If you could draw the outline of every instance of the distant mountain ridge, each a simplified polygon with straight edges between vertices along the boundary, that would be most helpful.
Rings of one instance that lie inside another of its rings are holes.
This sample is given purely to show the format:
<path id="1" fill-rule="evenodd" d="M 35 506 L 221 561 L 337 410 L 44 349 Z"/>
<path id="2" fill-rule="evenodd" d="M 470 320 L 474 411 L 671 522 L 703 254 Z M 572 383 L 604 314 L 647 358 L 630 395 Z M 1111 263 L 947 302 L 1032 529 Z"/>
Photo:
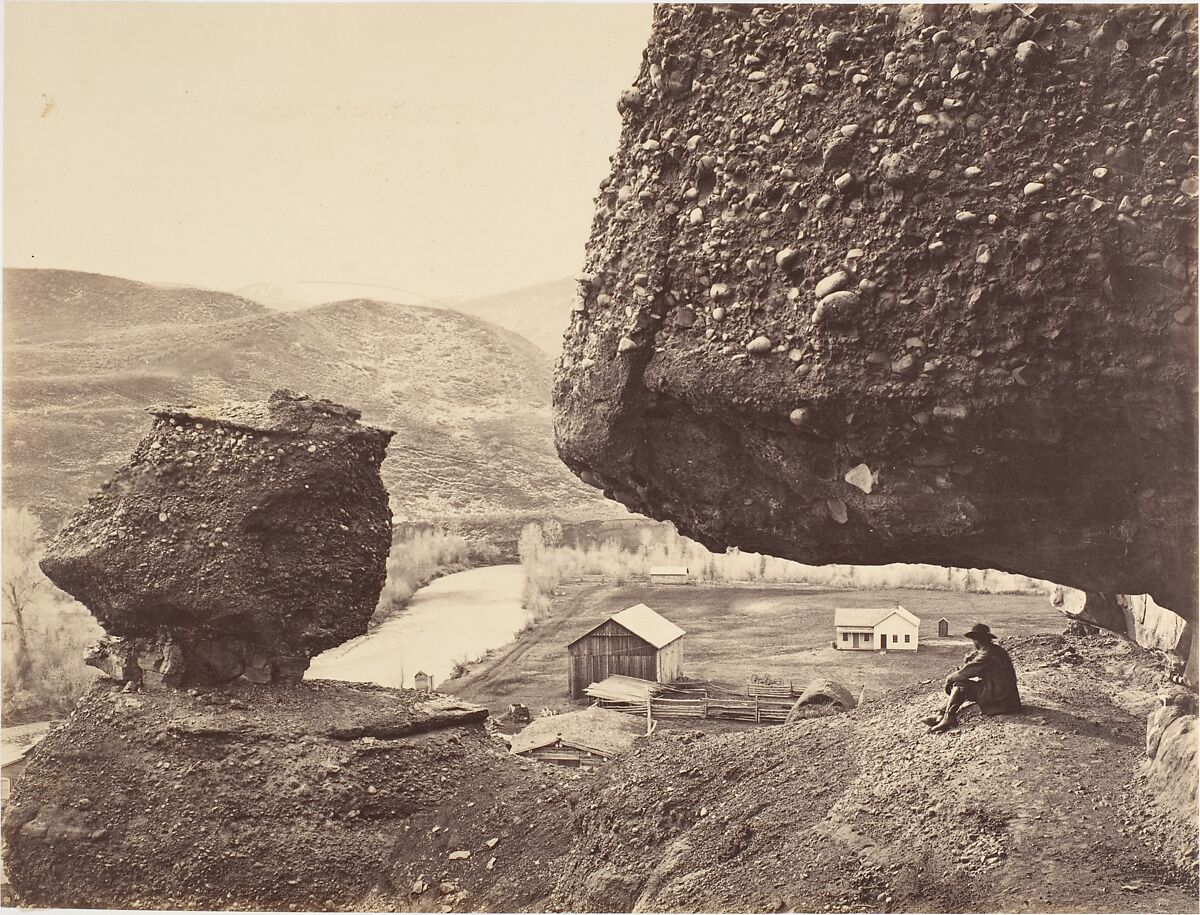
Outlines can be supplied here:
<path id="1" fill-rule="evenodd" d="M 526 516 L 611 517 L 612 509 L 564 468 L 554 452 L 549 411 L 550 357 L 516 333 L 454 310 L 353 299 L 289 313 L 271 309 L 240 296 L 192 288 L 154 286 L 120 278 L 61 270 L 9 269 L 4 270 L 4 448 L 5 500 L 32 508 L 53 528 L 125 460 L 150 423 L 144 409 L 156 403 L 264 398 L 281 386 L 361 408 L 365 420 L 398 430 L 382 470 L 397 521 L 464 519 L 471 525 Z"/>
<path id="2" fill-rule="evenodd" d="M 515 332 L 536 344 L 542 351 L 555 358 L 561 353 L 563 335 L 568 325 L 576 293 L 576 281 L 572 278 L 562 278 L 470 301 L 454 306 L 455 310 L 484 319 Z"/>
<path id="3" fill-rule="evenodd" d="M 335 299 L 364 299 L 452 310 L 483 319 L 520 335 L 554 358 L 560 353 L 563 334 L 568 324 L 576 293 L 576 281 L 571 278 L 561 278 L 462 302 L 456 299 L 435 299 L 412 291 L 375 284 L 304 281 L 255 283 L 238 289 L 232 294 L 275 311 L 304 311 Z"/>

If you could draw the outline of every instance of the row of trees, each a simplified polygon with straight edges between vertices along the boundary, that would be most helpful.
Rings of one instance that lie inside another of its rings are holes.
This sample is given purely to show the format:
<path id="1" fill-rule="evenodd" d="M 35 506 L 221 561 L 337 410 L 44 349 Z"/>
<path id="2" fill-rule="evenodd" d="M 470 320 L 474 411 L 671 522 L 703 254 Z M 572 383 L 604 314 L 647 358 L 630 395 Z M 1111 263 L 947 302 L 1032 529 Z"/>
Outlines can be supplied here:
<path id="1" fill-rule="evenodd" d="M 44 535 L 39 520 L 26 508 L 5 507 L 3 511 L 3 575 L 2 594 L 3 652 L 0 668 L 0 700 L 3 704 L 4 723 L 12 725 L 66 715 L 98 675 L 83 663 L 84 649 L 102 635 L 102 630 L 84 607 L 53 586 L 37 565 L 44 548 Z"/>
<path id="2" fill-rule="evenodd" d="M 554 592 L 561 582 L 583 575 L 598 575 L 619 585 L 632 578 L 645 577 L 654 566 L 686 566 L 698 580 L 708 582 L 772 582 L 816 585 L 834 588 L 882 589 L 905 588 L 1001 593 L 1049 593 L 1050 583 L 994 570 L 961 569 L 919 564 L 895 564 L 876 566 L 833 565 L 813 566 L 761 554 L 732 550 L 724 554 L 715 554 L 666 525 L 642 531 L 637 548 L 631 549 L 610 541 L 581 547 L 564 545 L 561 525 L 556 521 L 526 525 L 519 539 L 519 554 L 526 573 L 525 606 L 536 614 L 548 611 Z"/>
<path id="3" fill-rule="evenodd" d="M 403 609 L 415 591 L 442 575 L 496 562 L 500 552 L 494 544 L 472 541 L 457 533 L 434 528 L 413 530 L 402 529 L 396 532 L 389 555 L 386 581 L 378 602 L 373 622 L 377 624 Z"/>

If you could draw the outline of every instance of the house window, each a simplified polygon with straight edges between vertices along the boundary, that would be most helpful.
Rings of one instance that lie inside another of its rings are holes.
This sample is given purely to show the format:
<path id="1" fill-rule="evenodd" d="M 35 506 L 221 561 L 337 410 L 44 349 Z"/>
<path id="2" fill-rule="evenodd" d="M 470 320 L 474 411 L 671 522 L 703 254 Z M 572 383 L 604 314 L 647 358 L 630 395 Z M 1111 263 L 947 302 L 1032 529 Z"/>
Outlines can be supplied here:
<path id="1" fill-rule="evenodd" d="M 893 633 L 891 636 L 891 640 L 894 645 L 898 642 L 898 635 Z"/>
<path id="2" fill-rule="evenodd" d="M 864 641 L 869 642 L 872 640 L 873 634 L 874 633 L 865 633 L 864 636 Z"/>
<path id="3" fill-rule="evenodd" d="M 842 641 L 844 642 L 848 642 L 849 640 L 849 634 L 843 631 L 842 636 Z"/>
<path id="4" fill-rule="evenodd" d="M 910 643 L 910 636 L 909 634 L 905 634 L 904 638 L 904 642 L 907 644 Z"/>

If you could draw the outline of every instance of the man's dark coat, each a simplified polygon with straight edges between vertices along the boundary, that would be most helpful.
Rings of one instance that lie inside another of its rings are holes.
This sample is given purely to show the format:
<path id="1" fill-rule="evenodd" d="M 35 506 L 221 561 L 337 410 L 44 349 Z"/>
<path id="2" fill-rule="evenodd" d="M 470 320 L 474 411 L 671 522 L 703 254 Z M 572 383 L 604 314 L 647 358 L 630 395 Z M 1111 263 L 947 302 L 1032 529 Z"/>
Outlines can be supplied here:
<path id="1" fill-rule="evenodd" d="M 994 643 L 981 643 L 976 650 L 968 655 L 964 666 L 950 676 L 947 681 L 947 689 L 955 685 L 963 686 L 968 698 L 978 704 L 982 712 L 989 715 L 1010 713 L 1020 710 L 1021 706 L 1015 670 L 1011 658 L 1003 648 Z"/>

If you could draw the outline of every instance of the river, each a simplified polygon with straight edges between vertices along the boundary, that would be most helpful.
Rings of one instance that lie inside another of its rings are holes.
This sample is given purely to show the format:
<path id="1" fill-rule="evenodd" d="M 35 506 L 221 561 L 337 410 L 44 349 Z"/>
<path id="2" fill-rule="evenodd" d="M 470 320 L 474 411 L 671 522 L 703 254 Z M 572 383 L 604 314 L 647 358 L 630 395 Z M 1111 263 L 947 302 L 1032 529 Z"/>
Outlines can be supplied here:
<path id="1" fill-rule="evenodd" d="M 525 578 L 520 565 L 498 565 L 465 571 L 440 578 L 415 593 L 406 608 L 371 632 L 329 650 L 313 659 L 305 679 L 326 679 L 374 683 L 391 687 L 413 687 L 413 676 L 420 670 L 434 677 L 435 686 L 449 678 L 457 661 L 473 661 L 513 640 L 530 619 L 530 613 L 520 605 Z"/>

